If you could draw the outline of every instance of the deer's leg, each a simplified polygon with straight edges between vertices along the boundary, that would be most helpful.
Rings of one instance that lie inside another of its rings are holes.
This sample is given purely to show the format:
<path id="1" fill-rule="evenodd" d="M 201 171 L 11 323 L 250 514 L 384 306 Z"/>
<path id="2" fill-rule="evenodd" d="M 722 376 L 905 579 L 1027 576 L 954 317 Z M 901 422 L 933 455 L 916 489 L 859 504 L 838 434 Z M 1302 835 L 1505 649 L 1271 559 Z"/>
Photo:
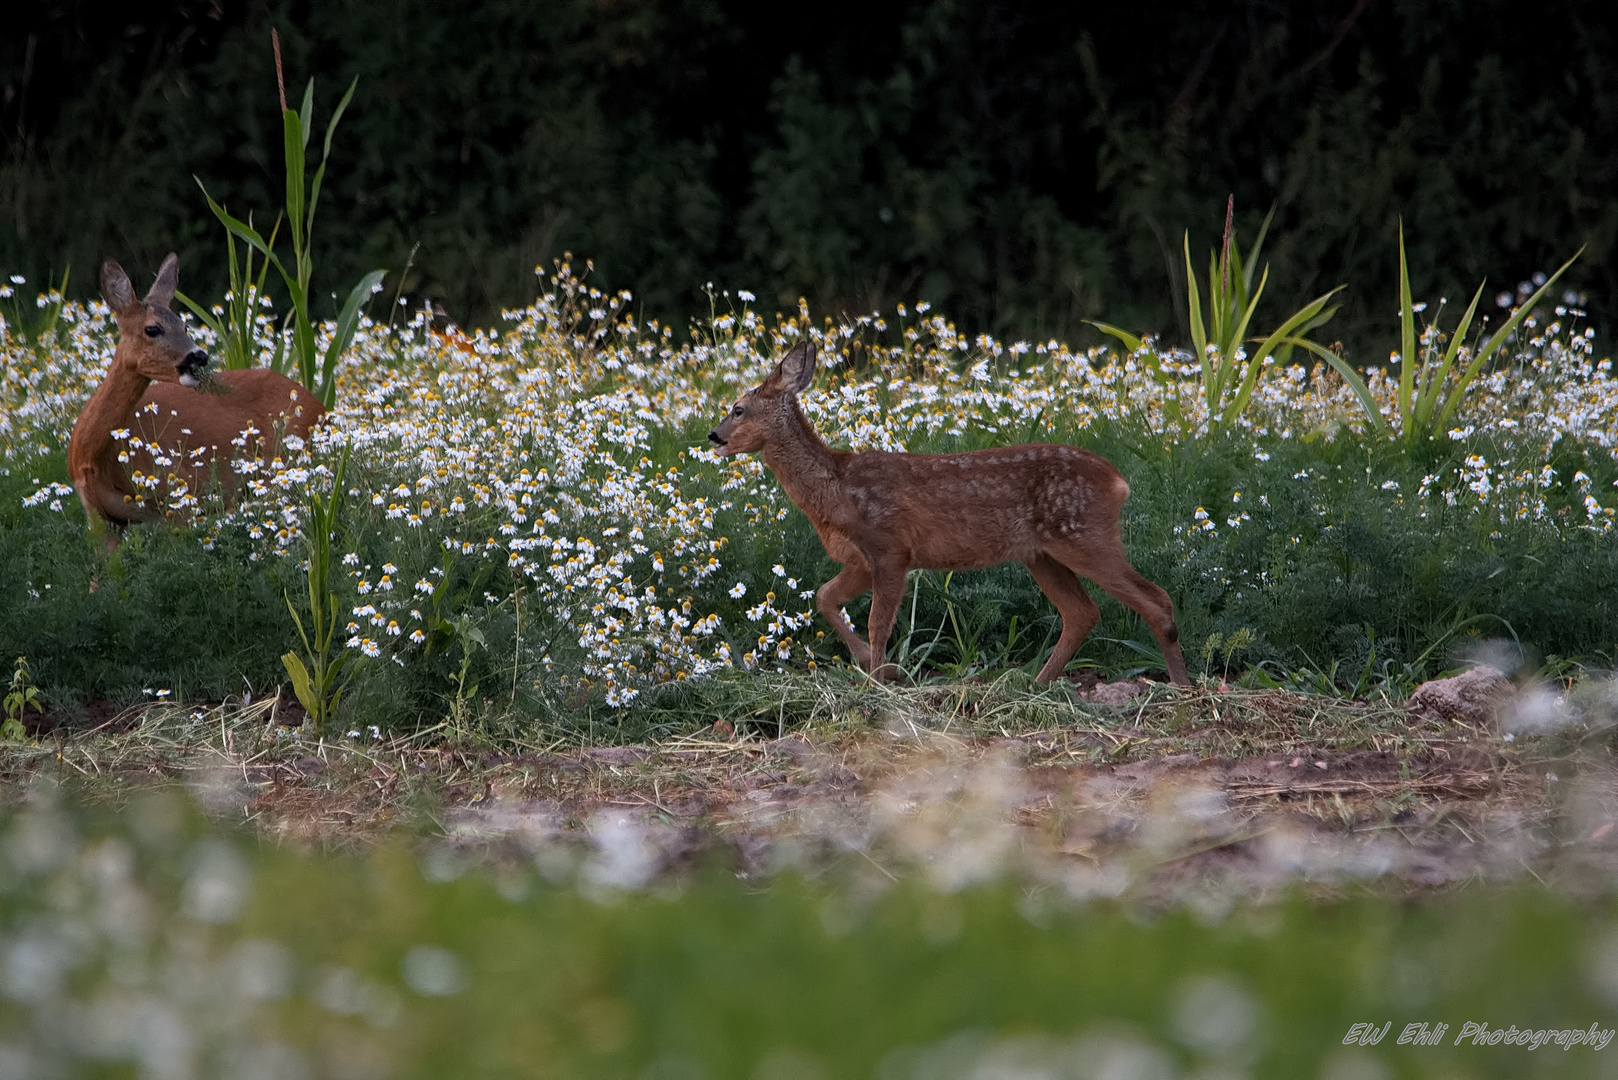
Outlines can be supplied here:
<path id="1" fill-rule="evenodd" d="M 872 580 L 870 570 L 864 563 L 851 560 L 840 573 L 821 587 L 817 595 L 817 603 L 820 613 L 839 635 L 849 649 L 855 664 L 868 669 L 869 648 L 850 626 L 840 610 L 848 602 L 871 588 Z"/>
<path id="2" fill-rule="evenodd" d="M 1171 599 L 1165 591 L 1138 573 L 1129 562 L 1120 542 L 1113 540 L 1098 551 L 1091 551 L 1077 544 L 1070 543 L 1052 550 L 1055 556 L 1075 572 L 1093 581 L 1120 602 L 1138 613 L 1146 622 L 1159 642 L 1172 683 L 1187 685 L 1189 681 L 1179 643 L 1179 636 Z"/>
<path id="3" fill-rule="evenodd" d="M 889 681 L 897 675 L 897 670 L 885 664 L 886 647 L 891 636 L 904 595 L 908 569 L 905 563 L 879 564 L 873 568 L 872 603 L 867 627 L 870 641 L 868 670 L 877 681 Z"/>
<path id="4" fill-rule="evenodd" d="M 1036 678 L 1037 683 L 1047 684 L 1060 675 L 1084 639 L 1099 621 L 1100 611 L 1071 570 L 1049 556 L 1043 554 L 1024 562 L 1041 589 L 1057 607 L 1064 627 L 1058 641 Z"/>

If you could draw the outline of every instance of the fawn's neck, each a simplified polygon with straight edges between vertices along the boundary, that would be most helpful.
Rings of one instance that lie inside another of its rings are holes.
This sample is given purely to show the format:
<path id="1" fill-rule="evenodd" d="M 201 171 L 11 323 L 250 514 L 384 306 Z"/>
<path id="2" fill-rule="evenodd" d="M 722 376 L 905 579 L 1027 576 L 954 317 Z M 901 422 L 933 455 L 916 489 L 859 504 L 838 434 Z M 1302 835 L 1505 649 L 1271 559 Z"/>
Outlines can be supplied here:
<path id="1" fill-rule="evenodd" d="M 122 345 L 115 354 L 108 374 L 86 404 L 74 428 L 73 457 L 86 464 L 104 454 L 112 445 L 112 430 L 132 425 L 136 406 L 152 381 L 122 360 Z"/>
<path id="2" fill-rule="evenodd" d="M 762 461 L 774 474 L 792 502 L 818 523 L 838 518 L 837 507 L 842 498 L 839 458 L 846 455 L 831 450 L 813 429 L 799 407 L 794 405 L 791 415 L 776 437 L 765 446 L 761 454 Z"/>

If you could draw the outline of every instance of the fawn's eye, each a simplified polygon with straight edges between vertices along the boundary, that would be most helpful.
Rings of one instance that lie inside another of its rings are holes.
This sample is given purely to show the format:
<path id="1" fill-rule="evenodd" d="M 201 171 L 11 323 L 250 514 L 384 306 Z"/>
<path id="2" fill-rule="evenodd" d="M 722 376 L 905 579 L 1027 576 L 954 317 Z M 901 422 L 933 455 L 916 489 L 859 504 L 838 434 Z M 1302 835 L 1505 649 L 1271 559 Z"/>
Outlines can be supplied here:
<path id="1" fill-rule="evenodd" d="M 162 327 L 156 324 L 145 326 L 145 332 L 148 337 L 155 338 L 160 337 L 163 333 Z"/>
<path id="2" fill-rule="evenodd" d="M 744 411 L 742 405 L 738 404 L 733 407 L 732 412 L 732 416 L 741 416 Z"/>

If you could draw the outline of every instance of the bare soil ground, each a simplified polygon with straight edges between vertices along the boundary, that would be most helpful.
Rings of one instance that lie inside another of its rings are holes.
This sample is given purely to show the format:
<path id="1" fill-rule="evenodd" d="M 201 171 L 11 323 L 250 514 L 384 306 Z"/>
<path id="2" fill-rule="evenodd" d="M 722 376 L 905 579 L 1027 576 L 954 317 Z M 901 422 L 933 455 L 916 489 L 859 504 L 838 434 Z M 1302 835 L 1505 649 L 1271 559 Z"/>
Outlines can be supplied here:
<path id="1" fill-rule="evenodd" d="M 919 872 L 947 890 L 1001 874 L 1078 896 L 1124 896 L 1223 905 L 1237 896 L 1268 896 L 1296 886 L 1327 893 L 1366 888 L 1417 891 L 1529 875 L 1575 888 L 1618 870 L 1618 777 L 1604 741 L 1583 728 L 1510 741 L 1488 726 L 1412 715 L 1394 703 L 1351 703 L 1277 691 L 1165 690 L 1116 703 L 1032 698 L 992 686 L 933 686 L 849 696 L 789 685 L 738 724 L 724 721 L 638 744 L 496 748 L 435 731 L 389 741 L 309 740 L 288 729 L 285 700 L 206 707 L 146 706 L 101 721 L 98 730 L 44 732 L 33 746 L 0 749 L 4 801 L 25 799 L 35 783 L 67 781 L 89 799 L 119 801 L 149 785 L 184 787 L 215 815 L 242 822 L 269 840 L 310 849 L 361 849 L 404 836 L 450 874 L 471 861 L 535 861 L 541 870 L 611 887 L 635 887 L 714 862 L 750 878 L 788 869 L 816 875 L 841 866 L 875 879 Z"/>

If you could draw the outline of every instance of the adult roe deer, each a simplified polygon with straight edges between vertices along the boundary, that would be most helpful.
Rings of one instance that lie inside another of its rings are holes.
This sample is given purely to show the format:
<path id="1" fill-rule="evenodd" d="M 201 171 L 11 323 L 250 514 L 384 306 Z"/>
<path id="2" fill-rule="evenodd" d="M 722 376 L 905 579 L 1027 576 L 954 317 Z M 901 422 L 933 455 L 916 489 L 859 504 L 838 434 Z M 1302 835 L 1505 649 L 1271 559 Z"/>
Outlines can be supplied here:
<path id="1" fill-rule="evenodd" d="M 796 395 L 811 384 L 815 369 L 815 346 L 807 342 L 796 345 L 759 386 L 742 397 L 708 437 L 723 455 L 758 452 L 791 499 L 810 518 L 830 557 L 845 568 L 818 591 L 818 609 L 846 643 L 857 663 L 878 678 L 892 677 L 884 669 L 886 650 L 910 569 L 975 569 L 1020 560 L 1061 613 L 1064 630 L 1036 679 L 1046 684 L 1059 675 L 1099 618 L 1099 610 L 1074 574 L 1088 578 L 1143 617 L 1158 640 L 1173 683 L 1188 683 L 1169 595 L 1135 571 L 1124 553 L 1117 522 L 1130 487 L 1110 462 L 1092 452 L 1064 445 L 1034 444 L 950 454 L 839 451 L 828 448 L 804 417 Z M 872 591 L 868 644 L 845 622 L 840 607 L 867 590 Z"/>
<path id="2" fill-rule="evenodd" d="M 300 384 L 268 369 L 235 370 L 204 376 L 210 357 L 190 339 L 184 323 L 170 308 L 178 284 L 178 257 L 170 253 L 145 299 L 138 299 L 125 271 L 110 258 L 102 265 L 102 295 L 118 322 L 119 340 L 108 374 L 83 408 L 71 434 L 68 457 L 69 474 L 92 522 L 98 517 L 110 525 L 108 548 L 115 547 L 124 526 L 165 516 L 148 492 L 137 491 L 131 472 L 163 476 L 165 482 L 183 481 L 196 493 L 214 476 L 229 487 L 234 485 L 231 443 L 250 430 L 256 431 L 243 454 L 269 459 L 277 452 L 280 431 L 306 438 L 325 409 Z M 132 434 L 145 445 L 134 448 Z M 211 385 L 199 391 L 205 377 Z"/>

